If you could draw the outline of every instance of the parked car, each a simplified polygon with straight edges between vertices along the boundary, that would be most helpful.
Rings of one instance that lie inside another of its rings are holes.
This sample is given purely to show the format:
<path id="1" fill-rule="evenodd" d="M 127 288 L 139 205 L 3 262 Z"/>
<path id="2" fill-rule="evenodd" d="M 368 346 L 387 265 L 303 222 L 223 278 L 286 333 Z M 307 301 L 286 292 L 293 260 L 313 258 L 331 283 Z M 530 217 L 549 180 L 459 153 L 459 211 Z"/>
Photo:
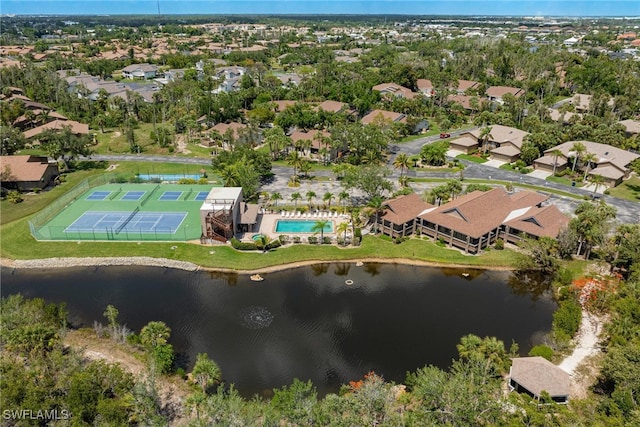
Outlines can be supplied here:
<path id="1" fill-rule="evenodd" d="M 451 136 L 450 133 L 440 133 L 440 138 L 443 139 L 449 138 Z"/>

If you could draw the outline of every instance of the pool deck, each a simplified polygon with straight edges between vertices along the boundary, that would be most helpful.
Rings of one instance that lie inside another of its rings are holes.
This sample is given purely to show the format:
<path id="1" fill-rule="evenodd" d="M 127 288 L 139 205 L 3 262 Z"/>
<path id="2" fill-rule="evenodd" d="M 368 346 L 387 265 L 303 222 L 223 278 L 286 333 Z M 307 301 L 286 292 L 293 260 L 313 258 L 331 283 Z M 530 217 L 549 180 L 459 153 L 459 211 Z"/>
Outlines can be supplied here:
<path id="1" fill-rule="evenodd" d="M 339 215 L 336 217 L 332 215 L 330 217 L 320 216 L 314 216 L 312 213 L 310 217 L 305 216 L 308 214 L 301 214 L 301 216 L 283 216 L 282 213 L 263 213 L 260 220 L 257 228 L 251 232 L 244 233 L 241 240 L 251 241 L 253 235 L 262 233 L 273 239 L 278 238 L 279 235 L 299 236 L 301 238 L 306 238 L 310 236 L 316 236 L 320 233 L 300 233 L 296 232 L 284 233 L 276 233 L 276 220 L 303 220 L 310 221 L 327 220 L 333 222 L 333 228 L 331 232 L 325 231 L 323 235 L 334 238 L 337 236 L 336 231 L 338 223 L 349 222 L 350 220 L 349 216 Z"/>

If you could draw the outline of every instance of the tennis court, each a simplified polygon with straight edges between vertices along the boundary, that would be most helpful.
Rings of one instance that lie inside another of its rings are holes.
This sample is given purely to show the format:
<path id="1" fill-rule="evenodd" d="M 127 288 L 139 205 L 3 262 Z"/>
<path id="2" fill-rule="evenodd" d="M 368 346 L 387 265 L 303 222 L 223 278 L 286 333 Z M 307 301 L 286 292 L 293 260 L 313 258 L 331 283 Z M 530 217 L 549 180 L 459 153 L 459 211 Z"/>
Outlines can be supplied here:
<path id="1" fill-rule="evenodd" d="M 183 192 L 179 191 L 166 191 L 160 196 L 159 200 L 164 201 L 175 201 L 179 200 Z"/>
<path id="2" fill-rule="evenodd" d="M 105 200 L 112 193 L 109 191 L 95 191 L 90 194 L 90 195 L 86 197 L 86 200 Z"/>
<path id="3" fill-rule="evenodd" d="M 144 191 L 128 191 L 124 194 L 120 200 L 125 201 L 137 201 L 139 200 L 144 196 L 146 192 Z"/>
<path id="4" fill-rule="evenodd" d="M 177 231 L 187 214 L 186 212 L 173 212 L 169 213 L 147 212 L 110 212 L 88 211 L 81 216 L 68 227 L 65 229 L 65 233 L 74 232 L 109 232 L 114 231 L 119 234 L 122 231 L 131 232 L 154 233 L 164 233 L 173 234 Z"/>
<path id="5" fill-rule="evenodd" d="M 80 192 L 72 199 L 56 204 L 57 209 L 51 209 L 30 222 L 31 232 L 37 240 L 87 240 L 148 241 L 184 241 L 200 239 L 202 232 L 200 208 L 212 188 L 211 184 L 185 184 L 127 183 L 109 183 L 92 187 Z"/>

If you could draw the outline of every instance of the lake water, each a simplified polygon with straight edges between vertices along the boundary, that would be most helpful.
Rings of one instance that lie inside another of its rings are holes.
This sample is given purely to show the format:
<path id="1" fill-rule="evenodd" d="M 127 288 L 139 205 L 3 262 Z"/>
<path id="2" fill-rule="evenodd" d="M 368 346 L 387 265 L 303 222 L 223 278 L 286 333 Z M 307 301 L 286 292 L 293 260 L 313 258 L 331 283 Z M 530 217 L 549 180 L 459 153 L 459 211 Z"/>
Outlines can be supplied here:
<path id="1" fill-rule="evenodd" d="M 340 384 L 359 379 L 371 369 L 388 380 L 403 381 L 407 372 L 431 364 L 446 369 L 457 355 L 456 346 L 461 336 L 471 333 L 481 336 L 496 336 L 510 346 L 512 340 L 518 343 L 523 355 L 551 329 L 552 314 L 556 306 L 548 292 L 526 293 L 519 282 L 505 272 L 486 272 L 396 265 L 333 263 L 265 274 L 263 282 L 252 282 L 247 275 L 224 274 L 144 267 L 104 267 L 39 270 L 2 269 L 2 296 L 20 292 L 27 297 L 40 297 L 50 302 L 66 302 L 73 326 L 92 326 L 94 319 L 106 324 L 102 314 L 109 303 L 118 308 L 121 322 L 137 332 L 151 320 L 163 320 L 172 330 L 171 342 L 178 353 L 178 364 L 190 370 L 197 353 L 205 352 L 221 366 L 224 380 L 235 385 L 243 395 L 267 394 L 270 389 L 291 383 L 294 378 L 313 381 L 321 395 L 338 390 Z"/>

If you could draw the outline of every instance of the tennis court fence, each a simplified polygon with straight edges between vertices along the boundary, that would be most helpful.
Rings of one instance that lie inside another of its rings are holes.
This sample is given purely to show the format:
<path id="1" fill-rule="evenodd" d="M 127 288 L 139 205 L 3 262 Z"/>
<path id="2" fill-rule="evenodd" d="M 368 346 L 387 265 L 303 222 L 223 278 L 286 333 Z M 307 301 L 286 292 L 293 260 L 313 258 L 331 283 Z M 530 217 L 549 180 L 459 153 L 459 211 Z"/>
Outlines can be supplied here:
<path id="1" fill-rule="evenodd" d="M 67 192 L 55 200 L 50 204 L 32 217 L 29 221 L 29 225 L 31 233 L 38 240 L 37 231 L 52 219 L 71 203 L 76 200 L 89 189 L 112 182 L 110 181 L 116 176 L 112 174 L 104 174 L 88 178 L 84 180 Z"/>

